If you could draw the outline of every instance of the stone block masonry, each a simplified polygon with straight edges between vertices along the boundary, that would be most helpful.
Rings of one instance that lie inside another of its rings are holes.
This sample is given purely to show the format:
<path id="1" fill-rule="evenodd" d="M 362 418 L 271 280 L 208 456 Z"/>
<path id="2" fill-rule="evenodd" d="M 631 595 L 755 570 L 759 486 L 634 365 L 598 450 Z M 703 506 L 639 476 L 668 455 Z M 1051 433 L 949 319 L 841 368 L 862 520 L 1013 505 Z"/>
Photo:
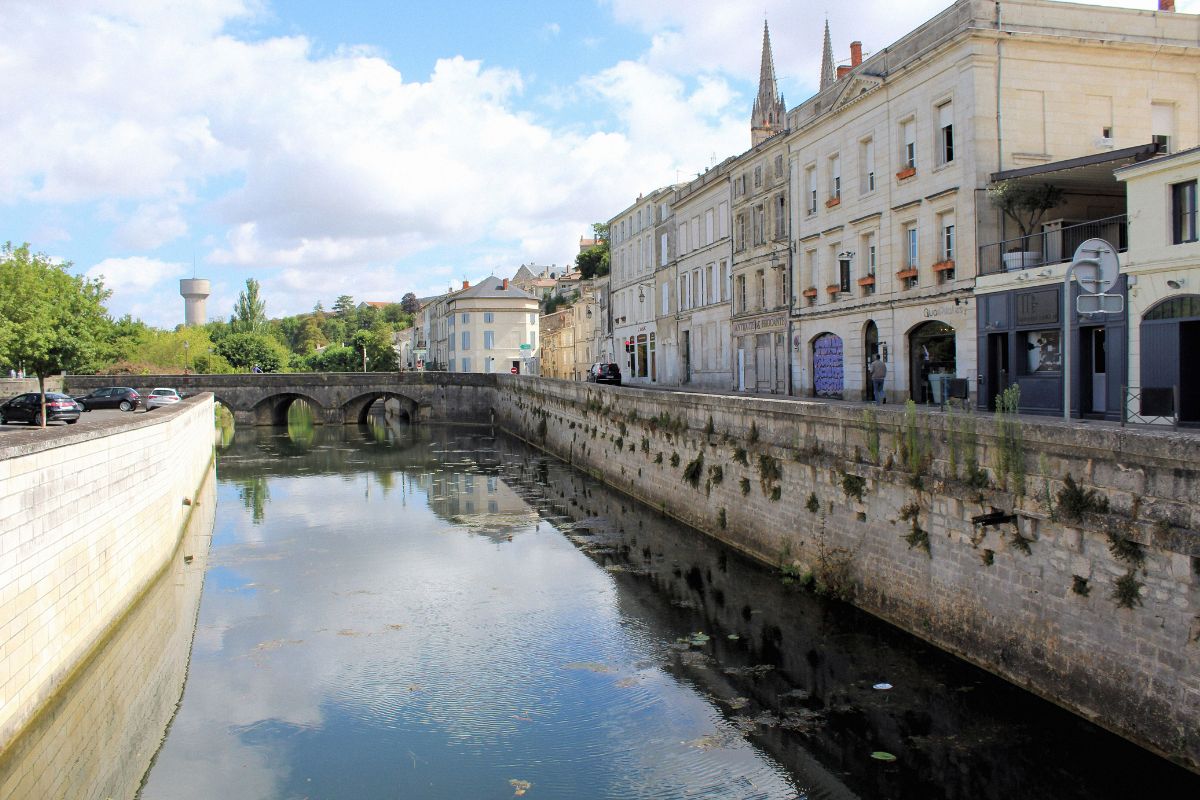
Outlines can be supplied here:
<path id="1" fill-rule="evenodd" d="M 0 749 L 6 749 L 87 658 L 165 566 L 175 548 L 213 458 L 213 400 L 205 394 L 150 414 L 126 415 L 107 428 L 53 428 L 30 443 L 0 446 Z"/>
<path id="2" fill-rule="evenodd" d="M 803 401 L 703 395 L 499 376 L 493 413 L 497 424 L 656 508 L 962 657 L 1194 770 L 1200 771 L 1200 450 L 1195 435 L 1061 424 L 1043 419 L 920 413 Z"/>

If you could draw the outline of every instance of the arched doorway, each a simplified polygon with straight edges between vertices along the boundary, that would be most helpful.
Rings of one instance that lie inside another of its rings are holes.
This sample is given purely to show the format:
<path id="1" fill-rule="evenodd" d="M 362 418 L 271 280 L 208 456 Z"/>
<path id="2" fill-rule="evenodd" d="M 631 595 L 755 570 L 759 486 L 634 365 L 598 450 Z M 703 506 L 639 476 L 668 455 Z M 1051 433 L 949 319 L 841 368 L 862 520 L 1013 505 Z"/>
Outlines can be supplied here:
<path id="1" fill-rule="evenodd" d="M 1200 371 L 1183 368 L 1183 354 L 1200 352 L 1200 295 L 1190 294 L 1171 297 L 1161 301 L 1143 314 L 1140 326 L 1140 387 L 1143 407 L 1140 412 L 1143 416 L 1165 415 L 1174 403 L 1174 387 L 1178 387 L 1179 405 L 1178 414 L 1180 423 L 1200 423 Z"/>
<path id="2" fill-rule="evenodd" d="M 940 321 L 928 321 L 917 326 L 909 333 L 909 348 L 911 397 L 918 403 L 940 403 L 944 400 L 943 389 L 945 380 L 956 375 L 956 345 L 954 328 Z"/>
<path id="3" fill-rule="evenodd" d="M 819 335 L 812 340 L 812 367 L 814 394 L 819 397 L 826 397 L 840 399 L 844 398 L 844 365 L 843 340 L 835 334 L 826 332 Z"/>
<path id="4" fill-rule="evenodd" d="M 874 387 L 869 375 L 871 365 L 874 359 L 880 355 L 877 325 L 873 320 L 869 320 L 864 327 L 863 338 L 863 356 L 862 371 L 863 389 L 862 396 L 865 401 L 874 401 Z"/>

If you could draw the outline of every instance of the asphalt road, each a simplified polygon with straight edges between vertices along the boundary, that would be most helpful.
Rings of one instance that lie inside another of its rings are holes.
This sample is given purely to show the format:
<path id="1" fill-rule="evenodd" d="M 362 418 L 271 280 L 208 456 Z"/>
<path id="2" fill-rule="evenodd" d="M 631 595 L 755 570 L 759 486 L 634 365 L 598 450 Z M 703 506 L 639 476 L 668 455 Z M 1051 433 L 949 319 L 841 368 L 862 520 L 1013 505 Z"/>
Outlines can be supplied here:
<path id="1" fill-rule="evenodd" d="M 122 417 L 127 414 L 137 414 L 150 413 L 140 408 L 130 412 L 125 412 L 115 409 L 96 410 L 82 413 L 78 422 L 73 425 L 58 421 L 48 422 L 48 428 L 55 430 L 69 428 L 73 431 L 94 427 L 101 427 L 108 421 Z M 23 434 L 27 436 L 41 435 L 41 430 L 25 423 L 13 422 L 0 426 L 0 436 Z"/>

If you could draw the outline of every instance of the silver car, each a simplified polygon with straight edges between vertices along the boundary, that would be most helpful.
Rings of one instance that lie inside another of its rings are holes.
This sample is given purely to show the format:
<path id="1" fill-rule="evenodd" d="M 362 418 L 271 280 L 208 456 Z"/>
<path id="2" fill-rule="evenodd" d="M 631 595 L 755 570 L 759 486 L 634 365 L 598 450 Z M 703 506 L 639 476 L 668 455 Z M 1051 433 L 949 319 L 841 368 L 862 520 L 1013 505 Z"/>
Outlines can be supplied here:
<path id="1" fill-rule="evenodd" d="M 171 388 L 154 388 L 145 399 L 146 407 L 147 411 L 171 405 L 180 401 L 181 397 L 175 389 Z"/>

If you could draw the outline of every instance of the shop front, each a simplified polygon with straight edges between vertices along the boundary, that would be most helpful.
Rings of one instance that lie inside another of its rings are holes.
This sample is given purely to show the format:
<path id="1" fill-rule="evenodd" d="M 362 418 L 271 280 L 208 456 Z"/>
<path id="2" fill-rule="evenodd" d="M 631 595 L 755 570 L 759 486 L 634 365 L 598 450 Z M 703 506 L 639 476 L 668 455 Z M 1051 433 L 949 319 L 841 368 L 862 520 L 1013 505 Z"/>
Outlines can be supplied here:
<path id="1" fill-rule="evenodd" d="M 787 358 L 786 331 L 788 320 L 787 311 L 768 314 L 735 318 L 732 323 L 732 334 L 734 341 L 734 376 L 736 390 L 772 394 L 787 394 Z"/>
<path id="2" fill-rule="evenodd" d="M 997 396 L 1012 385 L 1020 386 L 1020 412 L 1062 415 L 1065 359 L 1062 324 L 1062 285 L 1061 281 L 1033 287 L 978 295 L 978 347 L 980 355 L 978 407 L 994 411 Z M 1071 349 L 1072 416 L 1112 419 L 1120 419 L 1121 395 L 1125 382 L 1127 317 L 1124 311 L 1114 314 L 1079 314 L 1076 309 L 1079 286 L 1072 283 L 1069 342 Z M 1110 291 L 1125 296 L 1125 280 L 1123 275 Z"/>

